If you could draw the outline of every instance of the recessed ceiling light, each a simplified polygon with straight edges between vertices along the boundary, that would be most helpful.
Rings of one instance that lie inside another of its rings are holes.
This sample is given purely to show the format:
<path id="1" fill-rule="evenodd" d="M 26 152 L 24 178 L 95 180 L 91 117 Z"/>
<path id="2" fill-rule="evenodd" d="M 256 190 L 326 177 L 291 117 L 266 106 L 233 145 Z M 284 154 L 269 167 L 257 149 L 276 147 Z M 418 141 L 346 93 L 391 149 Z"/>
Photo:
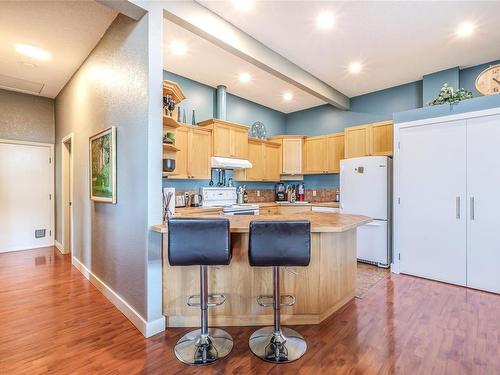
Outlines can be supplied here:
<path id="1" fill-rule="evenodd" d="M 361 63 L 357 62 L 354 62 L 349 65 L 349 70 L 350 72 L 355 74 L 360 72 L 362 68 L 362 67 Z"/>
<path id="2" fill-rule="evenodd" d="M 187 48 L 186 44 L 180 41 L 173 41 L 170 45 L 171 52 L 176 55 L 183 55 L 187 52 Z"/>
<path id="3" fill-rule="evenodd" d="M 285 92 L 283 95 L 283 100 L 287 101 L 291 101 L 293 98 L 293 94 L 290 92 Z"/>
<path id="4" fill-rule="evenodd" d="M 475 30 L 475 26 L 473 23 L 469 22 L 464 22 L 466 23 L 462 23 L 458 28 L 456 32 L 456 35 L 459 37 L 467 37 L 473 34 L 474 30 Z"/>
<path id="5" fill-rule="evenodd" d="M 253 0 L 232 0 L 233 6 L 235 8 L 238 10 L 249 11 L 253 8 Z"/>
<path id="6" fill-rule="evenodd" d="M 16 52 L 17 52 L 24 55 L 38 60 L 42 60 L 45 61 L 50 59 L 52 55 L 48 52 L 40 48 L 31 45 L 25 44 L 16 44 L 14 45 Z"/>
<path id="7" fill-rule="evenodd" d="M 331 28 L 332 27 L 333 27 L 335 21 L 334 16 L 331 12 L 322 12 L 317 16 L 316 21 L 317 27 L 320 29 L 326 30 Z"/>
<path id="8" fill-rule="evenodd" d="M 239 76 L 239 80 L 243 83 L 247 83 L 251 81 L 251 77 L 249 73 L 241 73 Z"/>

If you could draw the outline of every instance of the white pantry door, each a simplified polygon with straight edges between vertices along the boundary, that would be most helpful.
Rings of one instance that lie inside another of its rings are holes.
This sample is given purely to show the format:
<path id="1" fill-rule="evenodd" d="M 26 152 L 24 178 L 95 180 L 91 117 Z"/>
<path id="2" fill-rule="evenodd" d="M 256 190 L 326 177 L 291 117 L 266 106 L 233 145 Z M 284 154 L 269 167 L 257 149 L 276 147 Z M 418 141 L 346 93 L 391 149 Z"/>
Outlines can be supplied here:
<path id="1" fill-rule="evenodd" d="M 400 271 L 404 273 L 461 285 L 466 284 L 466 135 L 466 121 L 455 121 L 400 129 L 400 161 L 399 172 L 400 204 L 399 217 L 400 251 Z"/>
<path id="2" fill-rule="evenodd" d="M 48 163 L 51 153 L 50 147 L 18 144 L 0 143 L 0 252 L 14 251 L 53 245 L 52 220 L 52 200 L 48 197 L 51 193 L 51 171 L 52 165 Z M 45 230 L 45 236 L 36 239 L 35 230 Z"/>
<path id="3" fill-rule="evenodd" d="M 500 220 L 500 159 L 498 151 L 500 143 L 500 115 L 472 119 L 467 121 L 467 184 L 468 202 L 467 271 L 467 286 L 483 290 L 500 293 L 500 230 L 499 226 Z"/>

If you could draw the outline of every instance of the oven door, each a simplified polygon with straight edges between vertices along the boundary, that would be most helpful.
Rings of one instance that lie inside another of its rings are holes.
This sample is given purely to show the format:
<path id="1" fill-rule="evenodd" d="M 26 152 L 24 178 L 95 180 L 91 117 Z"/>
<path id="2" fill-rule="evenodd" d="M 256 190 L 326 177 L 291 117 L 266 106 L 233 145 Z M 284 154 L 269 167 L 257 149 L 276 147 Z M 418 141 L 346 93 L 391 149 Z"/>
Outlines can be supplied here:
<path id="1" fill-rule="evenodd" d="M 229 216 L 238 215 L 259 215 L 259 209 L 255 210 L 251 209 L 253 210 L 242 210 L 230 212 L 224 212 L 224 215 L 231 215 Z"/>

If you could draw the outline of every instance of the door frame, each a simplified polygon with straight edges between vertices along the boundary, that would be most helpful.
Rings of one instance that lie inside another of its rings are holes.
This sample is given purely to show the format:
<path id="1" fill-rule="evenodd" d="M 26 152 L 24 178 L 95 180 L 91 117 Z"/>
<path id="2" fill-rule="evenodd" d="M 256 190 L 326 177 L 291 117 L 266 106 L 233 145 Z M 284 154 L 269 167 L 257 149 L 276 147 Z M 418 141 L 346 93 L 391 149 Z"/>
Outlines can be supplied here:
<path id="1" fill-rule="evenodd" d="M 444 123 L 453 121 L 470 119 L 478 117 L 491 116 L 500 114 L 500 108 L 493 108 L 489 109 L 467 112 L 456 114 L 429 118 L 418 120 L 393 124 L 393 143 L 394 147 L 393 164 L 393 229 L 393 261 L 391 264 L 391 271 L 394 273 L 400 273 L 400 263 L 399 259 L 401 254 L 399 236 L 399 220 L 400 216 L 399 203 L 399 196 L 400 192 L 399 185 L 400 152 L 399 147 L 400 137 L 399 137 L 401 129 L 406 128 L 429 125 L 437 123 Z"/>
<path id="2" fill-rule="evenodd" d="M 61 139 L 61 218 L 61 241 L 59 250 L 64 254 L 69 254 L 73 252 L 74 236 L 74 215 L 73 211 L 74 193 L 74 133 L 72 132 Z M 71 143 L 71 150 L 69 154 L 69 160 L 68 160 L 70 172 L 69 176 L 66 176 L 66 172 L 64 167 L 65 163 L 64 161 L 66 152 L 65 148 L 67 143 Z M 71 204 L 67 211 L 66 206 L 66 201 L 67 201 L 65 185 L 68 181 L 70 185 L 69 194 L 69 201 Z M 66 235 L 67 229 L 66 227 L 68 219 L 70 223 L 69 234 L 70 232 L 70 244 L 67 243 Z M 68 211 L 70 216 L 66 217 Z M 66 181 L 67 177 L 70 180 Z"/>
<path id="3" fill-rule="evenodd" d="M 55 169 L 54 148 L 54 144 L 49 143 L 35 142 L 6 139 L 0 139 L 0 143 L 5 144 L 20 145 L 38 147 L 47 147 L 49 150 L 49 163 L 52 165 L 49 169 L 49 189 L 51 197 L 52 202 L 50 212 L 50 227 L 49 229 L 53 247 L 56 243 L 55 238 L 56 237 L 55 228 Z"/>

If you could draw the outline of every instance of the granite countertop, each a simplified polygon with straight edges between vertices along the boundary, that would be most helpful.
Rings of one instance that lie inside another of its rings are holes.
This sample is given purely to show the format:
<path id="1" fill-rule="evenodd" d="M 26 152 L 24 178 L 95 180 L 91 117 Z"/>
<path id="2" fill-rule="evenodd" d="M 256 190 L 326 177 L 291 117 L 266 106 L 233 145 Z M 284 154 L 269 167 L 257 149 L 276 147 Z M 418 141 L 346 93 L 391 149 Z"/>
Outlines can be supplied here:
<path id="1" fill-rule="evenodd" d="M 260 217 L 250 215 L 223 216 L 230 221 L 230 227 L 231 233 L 247 233 L 249 230 L 249 223 L 253 220 L 259 219 L 264 220 L 309 220 L 311 223 L 311 232 L 342 232 L 350 230 L 372 221 L 372 219 L 368 217 L 360 215 L 352 215 L 333 213 L 304 212 L 293 214 L 268 215 Z M 167 224 L 161 224 L 152 226 L 153 231 L 161 233 L 167 233 Z M 219 218 L 222 216 L 206 214 L 199 217 L 214 218 Z"/>

